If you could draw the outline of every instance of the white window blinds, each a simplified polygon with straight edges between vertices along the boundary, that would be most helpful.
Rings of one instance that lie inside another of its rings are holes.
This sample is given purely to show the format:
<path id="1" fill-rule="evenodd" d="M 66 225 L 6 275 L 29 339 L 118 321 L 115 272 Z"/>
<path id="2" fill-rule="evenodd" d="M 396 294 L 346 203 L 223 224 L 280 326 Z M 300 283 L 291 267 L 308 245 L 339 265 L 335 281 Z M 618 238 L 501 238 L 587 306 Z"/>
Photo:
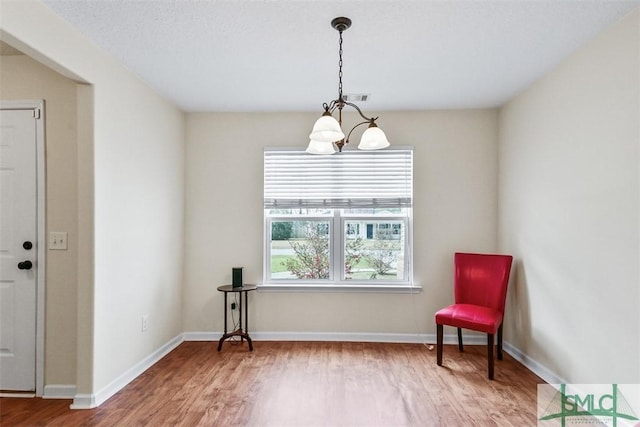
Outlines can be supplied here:
<path id="1" fill-rule="evenodd" d="M 362 208 L 385 207 L 408 207 L 412 206 L 413 156 L 413 149 L 389 149 L 381 151 L 347 151 L 330 155 L 312 155 L 300 150 L 286 150 L 266 149 L 264 153 L 264 209 L 309 208 Z"/>

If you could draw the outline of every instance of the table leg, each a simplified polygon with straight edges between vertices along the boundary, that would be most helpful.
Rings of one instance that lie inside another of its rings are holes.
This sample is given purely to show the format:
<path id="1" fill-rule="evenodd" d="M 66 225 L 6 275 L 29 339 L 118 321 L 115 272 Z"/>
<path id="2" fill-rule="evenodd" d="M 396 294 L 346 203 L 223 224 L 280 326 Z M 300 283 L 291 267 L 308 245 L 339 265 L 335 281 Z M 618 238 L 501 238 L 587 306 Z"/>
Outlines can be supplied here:
<path id="1" fill-rule="evenodd" d="M 248 328 L 248 292 L 244 292 L 245 296 L 245 328 L 244 332 L 245 332 L 249 347 L 249 351 L 253 351 L 253 346 L 251 338 L 249 337 Z"/>
<path id="2" fill-rule="evenodd" d="M 239 292 L 239 297 L 240 295 L 239 302 L 239 314 L 238 312 L 239 318 L 239 330 L 242 334 L 243 330 L 243 324 L 242 319 L 243 307 L 242 296 L 243 292 Z M 242 342 L 244 341 L 243 337 L 244 336 L 240 335 L 241 341 Z"/>
<path id="3" fill-rule="evenodd" d="M 227 331 L 227 292 L 224 292 L 224 330 L 223 335 L 219 341 L 217 351 L 220 352 L 222 348 L 223 342 L 228 338 Z"/>
<path id="4" fill-rule="evenodd" d="M 227 294 L 225 291 L 224 296 L 224 334 L 228 333 L 227 332 Z"/>
<path id="5" fill-rule="evenodd" d="M 245 331 L 247 334 L 248 336 L 248 296 L 248 292 L 245 292 Z"/>

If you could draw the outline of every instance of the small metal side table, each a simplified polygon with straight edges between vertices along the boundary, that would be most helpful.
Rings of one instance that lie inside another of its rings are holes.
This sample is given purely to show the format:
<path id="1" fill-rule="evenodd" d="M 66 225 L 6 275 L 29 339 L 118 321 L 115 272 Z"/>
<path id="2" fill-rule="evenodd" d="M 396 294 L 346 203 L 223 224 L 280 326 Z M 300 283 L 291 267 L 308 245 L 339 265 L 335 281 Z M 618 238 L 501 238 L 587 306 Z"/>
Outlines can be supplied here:
<path id="1" fill-rule="evenodd" d="M 248 333 L 248 292 L 256 290 L 258 286 L 249 284 L 246 284 L 240 287 L 233 287 L 233 285 L 223 285 L 218 287 L 217 290 L 224 293 L 224 335 L 220 338 L 217 351 L 221 351 L 224 341 L 235 336 L 239 336 L 242 342 L 245 338 L 247 340 L 250 351 L 253 351 L 253 346 L 252 341 Z M 237 330 L 228 333 L 227 319 L 228 313 L 227 295 L 230 293 L 239 293 L 240 295 L 238 308 L 239 312 L 239 326 Z M 244 311 L 244 330 L 243 327 L 243 305 L 245 306 Z M 244 305 L 243 302 L 243 295 L 244 297 Z"/>

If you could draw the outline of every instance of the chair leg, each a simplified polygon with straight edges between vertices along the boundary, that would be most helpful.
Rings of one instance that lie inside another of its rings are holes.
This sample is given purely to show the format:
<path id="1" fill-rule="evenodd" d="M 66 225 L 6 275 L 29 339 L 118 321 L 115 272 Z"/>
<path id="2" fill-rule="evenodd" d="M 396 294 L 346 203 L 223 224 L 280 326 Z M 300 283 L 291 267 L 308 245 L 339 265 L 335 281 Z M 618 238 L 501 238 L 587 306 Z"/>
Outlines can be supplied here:
<path id="1" fill-rule="evenodd" d="M 457 328 L 458 339 L 459 351 L 462 352 L 463 352 L 463 347 L 462 334 L 462 330 L 461 328 Z"/>
<path id="2" fill-rule="evenodd" d="M 438 366 L 442 366 L 443 349 L 443 325 L 439 324 L 437 324 L 437 364 Z"/>
<path id="3" fill-rule="evenodd" d="M 498 329 L 497 334 L 497 359 L 499 360 L 503 360 L 502 343 L 502 334 L 503 330 L 502 328 L 502 324 L 501 324 Z"/>
<path id="4" fill-rule="evenodd" d="M 495 379 L 494 378 L 494 357 L 493 353 L 494 347 L 494 335 L 492 334 L 487 334 L 488 342 L 487 341 L 488 353 L 487 352 L 488 360 L 488 378 L 491 380 Z"/>

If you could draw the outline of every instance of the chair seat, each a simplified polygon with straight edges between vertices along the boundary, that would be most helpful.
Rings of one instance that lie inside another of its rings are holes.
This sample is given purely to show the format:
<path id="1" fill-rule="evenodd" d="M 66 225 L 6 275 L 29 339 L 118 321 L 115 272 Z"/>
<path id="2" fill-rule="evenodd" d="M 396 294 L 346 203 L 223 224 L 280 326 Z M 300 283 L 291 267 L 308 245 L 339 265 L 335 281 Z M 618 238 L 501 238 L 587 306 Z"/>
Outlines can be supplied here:
<path id="1" fill-rule="evenodd" d="M 503 315 L 500 311 L 487 307 L 468 304 L 453 304 L 436 312 L 435 317 L 436 323 L 439 324 L 474 330 L 490 334 L 495 334 L 502 321 Z"/>

